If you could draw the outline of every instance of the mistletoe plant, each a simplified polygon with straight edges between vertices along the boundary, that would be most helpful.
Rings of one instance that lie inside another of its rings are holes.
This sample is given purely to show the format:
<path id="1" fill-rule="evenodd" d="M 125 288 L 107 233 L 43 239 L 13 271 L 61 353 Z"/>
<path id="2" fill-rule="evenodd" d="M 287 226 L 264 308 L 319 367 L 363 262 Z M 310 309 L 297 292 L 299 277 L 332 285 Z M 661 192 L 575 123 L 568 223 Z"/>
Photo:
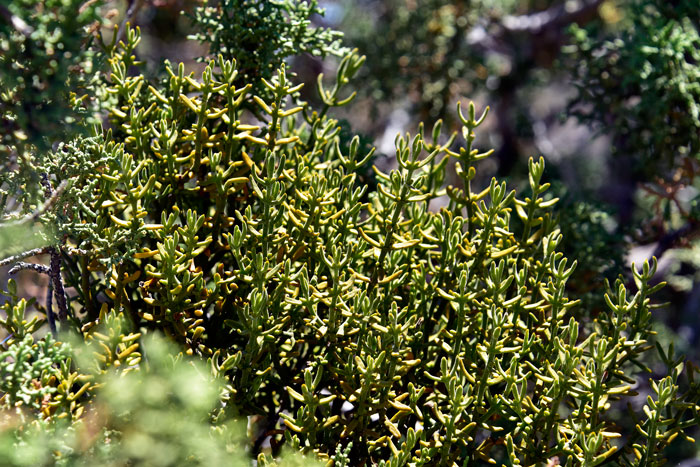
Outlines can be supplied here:
<path id="1" fill-rule="evenodd" d="M 135 52 L 140 30 L 128 28 L 123 39 L 104 46 L 111 70 L 104 86 L 111 97 L 107 126 L 58 147 L 41 167 L 55 203 L 39 216 L 58 231 L 61 274 L 52 262 L 57 316 L 50 303 L 36 306 L 60 341 L 72 333 L 88 343 L 96 358 L 58 365 L 64 346 L 33 342 L 29 336 L 42 322 L 24 315 L 27 304 L 12 291 L 5 306 L 8 355 L 2 354 L 2 375 L 14 375 L 4 387 L 3 410 L 31 410 L 50 423 L 64 413 L 78 424 L 100 415 L 100 393 L 128 409 L 142 439 L 163 440 L 170 431 L 149 431 L 148 414 L 172 420 L 152 404 L 174 407 L 186 414 L 209 413 L 203 423 L 224 431 L 229 419 L 248 416 L 251 452 L 264 466 L 268 447 L 275 456 L 283 445 L 337 465 L 542 465 L 659 465 L 664 448 L 700 420 L 694 367 L 658 346 L 668 375 L 653 383 L 645 408 L 630 408 L 637 432 L 625 433 L 615 424 L 614 410 L 637 395 L 636 384 L 649 370 L 640 362 L 654 349 L 650 297 L 661 285 L 652 285 L 656 262 L 633 268 L 637 291 L 631 298 L 621 281 L 606 293 L 609 311 L 594 318 L 574 311 L 579 302 L 566 296 L 565 287 L 576 266 L 557 251 L 563 239 L 549 211 L 558 200 L 547 195 L 543 159 L 529 162 L 529 191 L 519 195 L 494 179 L 481 192 L 474 187 L 475 163 L 491 154 L 474 149 L 475 131 L 487 118 L 471 105 L 458 111 L 462 134 L 443 135 L 441 123 L 396 138 L 396 168 L 386 173 L 375 168 L 378 189 L 370 190 L 357 175 L 371 161 L 372 151 L 361 151 L 360 138 L 344 139 L 332 109 L 350 102 L 352 94 L 346 87 L 365 59 L 353 51 L 342 59 L 331 90 L 322 76 L 317 84 L 324 108 L 316 111 L 296 97 L 300 87 L 281 65 L 271 77 L 243 78 L 236 62 L 219 55 L 199 76 L 166 63 L 167 78 L 150 80 L 139 72 Z M 160 331 L 184 354 L 207 363 L 212 376 L 224 381 L 214 408 L 208 388 L 180 378 L 171 396 L 157 398 L 168 379 L 142 338 Z M 115 372 L 128 382 L 153 359 L 154 399 L 143 396 L 145 389 L 116 393 L 107 379 L 103 385 L 83 376 Z M 461 186 L 443 186 L 449 160 L 454 159 Z M 168 459 L 207 459 L 207 453 L 193 448 Z M 130 424 L 115 421 L 113 438 L 128 440 Z M 143 453 L 124 441 L 132 462 L 144 461 Z M 440 210 L 431 209 L 431 201 L 445 200 Z M 37 393 L 27 381 L 40 381 Z"/>

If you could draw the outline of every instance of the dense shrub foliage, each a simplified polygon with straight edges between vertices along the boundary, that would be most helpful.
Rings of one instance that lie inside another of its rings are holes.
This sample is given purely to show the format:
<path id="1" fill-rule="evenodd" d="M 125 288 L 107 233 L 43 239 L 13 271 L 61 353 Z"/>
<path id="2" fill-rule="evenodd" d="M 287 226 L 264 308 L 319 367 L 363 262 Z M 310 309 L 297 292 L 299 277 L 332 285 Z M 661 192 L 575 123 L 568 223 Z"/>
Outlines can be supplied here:
<path id="1" fill-rule="evenodd" d="M 291 0 L 277 1 L 247 0 L 224 0 L 217 2 L 207 2 L 197 7 L 192 19 L 197 32 L 191 37 L 205 43 L 209 48 L 209 56 L 203 59 L 215 59 L 220 55 L 229 60 L 236 60 L 238 74 L 234 84 L 241 88 L 250 83 L 252 94 L 268 96 L 268 92 L 260 78 L 271 79 L 286 58 L 306 53 L 323 57 L 328 55 L 339 56 L 348 51 L 340 45 L 341 33 L 332 30 L 312 27 L 311 16 L 323 13 L 316 0 L 308 2 L 299 2 Z"/>
<path id="2" fill-rule="evenodd" d="M 601 126 L 603 130 L 613 133 L 620 155 L 634 154 L 636 163 L 630 170 L 655 172 L 660 169 L 668 170 L 683 157 L 697 158 L 700 150 L 697 131 L 700 126 L 700 88 L 697 83 L 700 75 L 697 65 L 699 59 L 700 33 L 698 26 L 700 16 L 696 5 L 685 2 L 672 6 L 667 2 L 652 0 L 635 0 L 631 2 L 631 11 L 617 32 L 600 36 L 594 28 L 589 31 L 577 27 L 574 31 L 575 44 L 571 63 L 575 63 L 580 93 L 572 105 L 577 106 L 577 114 L 583 119 Z"/>
<path id="3" fill-rule="evenodd" d="M 312 457 L 333 465 L 555 465 L 659 465 L 665 448 L 696 424 L 700 415 L 694 366 L 654 341 L 651 295 L 664 285 L 653 282 L 656 260 L 633 267 L 634 293 L 620 280 L 598 292 L 608 308 L 589 313 L 565 289 L 577 263 L 561 254 L 562 234 L 550 211 L 558 200 L 548 194 L 543 159 L 528 161 L 528 187 L 519 194 L 494 178 L 487 187 L 475 187 L 476 163 L 492 154 L 474 148 L 475 132 L 489 112 L 458 106 L 459 133 L 442 134 L 442 122 L 396 138 L 396 168 L 383 172 L 375 167 L 376 190 L 364 177 L 374 154 L 331 115 L 354 98 L 351 81 L 366 59 L 355 51 L 344 54 L 332 81 L 321 76 L 316 84 L 321 106 L 315 109 L 298 97 L 301 87 L 287 71 L 284 58 L 306 50 L 322 54 L 340 52 L 334 32 L 309 30 L 308 15 L 317 11 L 315 2 L 225 2 L 195 11 L 195 21 L 215 32 L 211 51 L 218 54 L 198 76 L 166 61 L 162 77 L 145 77 L 136 58 L 140 29 L 129 27 L 95 52 L 110 68 L 96 77 L 95 92 L 105 110 L 103 121 L 41 153 L 46 144 L 21 146 L 30 176 L 8 158 L 12 176 L 6 180 L 6 214 L 29 214 L 13 224 L 49 226 L 44 246 L 1 262 L 49 276 L 48 297 L 22 298 L 15 282 L 9 282 L 1 325 L 7 333 L 0 356 L 0 451 L 13 465 L 60 464 L 245 465 L 255 457 L 261 465 L 313 462 Z M 281 45 L 259 50 L 242 33 L 268 37 L 276 28 L 291 37 Z M 25 258 L 47 253 L 50 265 L 24 263 Z M 627 410 L 634 428 L 618 426 L 619 410 Z M 445 184 L 447 167 L 455 167 L 459 186 Z M 652 376 L 649 392 L 640 395 L 636 390 Z M 247 419 L 247 436 L 235 427 Z M 290 457 L 275 461 L 284 446 Z M 164 333 L 170 344 L 152 336 Z"/>

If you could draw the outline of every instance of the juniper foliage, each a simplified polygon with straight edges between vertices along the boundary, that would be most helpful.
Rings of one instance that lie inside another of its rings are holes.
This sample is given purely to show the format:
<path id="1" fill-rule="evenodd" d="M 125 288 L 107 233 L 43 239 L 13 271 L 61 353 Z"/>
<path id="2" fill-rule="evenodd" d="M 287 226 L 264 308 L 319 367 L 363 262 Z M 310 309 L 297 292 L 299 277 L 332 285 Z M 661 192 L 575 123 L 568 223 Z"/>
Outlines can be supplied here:
<path id="1" fill-rule="evenodd" d="M 342 34 L 331 29 L 314 27 L 311 20 L 314 15 L 323 15 L 324 11 L 318 5 L 318 0 L 305 1 L 283 0 L 268 1 L 254 0 L 217 0 L 205 2 L 196 8 L 191 18 L 197 32 L 191 37 L 209 46 L 209 55 L 203 58 L 205 61 L 215 59 L 220 55 L 229 60 L 235 59 L 237 63 L 238 77 L 235 83 L 239 88 L 251 83 L 253 94 L 266 94 L 266 89 L 260 81 L 260 77 L 270 80 L 287 58 L 305 53 L 320 57 L 333 56 L 340 56 L 348 50 L 343 48 L 340 41 Z"/>
<path id="2" fill-rule="evenodd" d="M 572 105 L 581 119 L 596 124 L 601 130 L 613 134 L 619 155 L 634 154 L 636 163 L 631 169 L 648 176 L 680 165 L 679 159 L 685 157 L 697 158 L 700 150 L 698 131 L 700 124 L 700 88 L 698 84 L 698 47 L 700 43 L 698 9 L 692 2 L 665 2 L 653 0 L 634 0 L 625 5 L 627 14 L 619 27 L 608 33 L 600 33 L 594 24 L 589 30 L 573 27 L 575 45 L 570 58 L 575 77 L 578 78 L 579 95 Z"/>

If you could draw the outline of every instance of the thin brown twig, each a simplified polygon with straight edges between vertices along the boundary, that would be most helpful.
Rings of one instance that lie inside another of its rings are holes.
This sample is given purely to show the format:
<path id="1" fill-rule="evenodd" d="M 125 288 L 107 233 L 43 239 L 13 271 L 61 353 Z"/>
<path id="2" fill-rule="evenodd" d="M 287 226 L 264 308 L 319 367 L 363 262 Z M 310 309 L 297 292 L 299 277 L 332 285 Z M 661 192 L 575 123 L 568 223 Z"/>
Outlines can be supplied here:
<path id="1" fill-rule="evenodd" d="M 19 262 L 10 269 L 8 273 L 12 276 L 22 270 L 30 269 L 36 272 L 41 273 L 48 274 L 50 270 L 49 267 L 41 264 L 23 262 Z"/>
<path id="2" fill-rule="evenodd" d="M 68 315 L 68 310 L 66 296 L 61 273 L 61 260 L 60 249 L 52 247 L 48 251 L 50 255 L 50 264 L 48 272 L 55 295 L 58 308 L 58 317 L 61 322 L 66 322 Z M 54 192 L 48 178 L 48 174 L 44 173 L 42 176 L 42 184 L 44 188 L 44 193 L 47 200 L 55 200 L 60 194 L 61 187 L 65 188 L 65 180 L 61 184 L 58 189 Z"/>
<path id="3" fill-rule="evenodd" d="M 58 317 L 61 322 L 66 322 L 68 315 L 68 310 L 66 296 L 61 275 L 61 257 L 59 252 L 54 247 L 49 250 L 51 257 L 49 275 L 53 284 L 54 291 L 58 308 Z"/>
<path id="4" fill-rule="evenodd" d="M 55 316 L 53 312 L 52 300 L 53 294 L 53 286 L 50 280 L 47 288 L 46 305 L 46 315 L 50 330 L 54 338 L 58 337 L 57 336 L 57 331 L 55 321 Z"/>
<path id="5" fill-rule="evenodd" d="M 8 265 L 22 260 L 29 257 L 44 254 L 48 254 L 50 247 L 45 246 L 43 247 L 37 248 L 20 253 L 6 258 L 0 261 L 0 267 Z"/>

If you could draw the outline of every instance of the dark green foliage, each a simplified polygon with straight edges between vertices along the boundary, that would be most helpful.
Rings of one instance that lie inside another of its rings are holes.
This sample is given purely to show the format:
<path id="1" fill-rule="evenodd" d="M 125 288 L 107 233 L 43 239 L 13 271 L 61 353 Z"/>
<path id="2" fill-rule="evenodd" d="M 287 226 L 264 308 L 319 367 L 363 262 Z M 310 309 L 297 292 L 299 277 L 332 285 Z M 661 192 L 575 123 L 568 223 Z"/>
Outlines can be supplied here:
<path id="1" fill-rule="evenodd" d="M 700 41 L 698 8 L 695 2 L 671 2 L 648 0 L 632 0 L 626 8 L 627 15 L 618 29 L 609 34 L 590 34 L 584 29 L 574 28 L 575 50 L 570 59 L 575 76 L 579 81 L 579 96 L 573 103 L 579 117 L 598 126 L 603 132 L 613 135 L 615 143 L 613 147 L 618 155 L 635 155 L 635 164 L 627 169 L 648 176 L 680 164 L 680 158 L 687 156 L 697 158 L 700 153 Z"/>
<path id="2" fill-rule="evenodd" d="M 233 83 L 240 88 L 250 83 L 254 94 L 267 95 L 267 91 L 259 80 L 264 78 L 269 80 L 288 57 L 306 53 L 322 57 L 329 55 L 341 55 L 344 51 L 340 44 L 341 34 L 334 30 L 312 27 L 311 20 L 313 15 L 323 14 L 323 10 L 319 8 L 317 0 L 302 1 L 294 0 L 215 0 L 206 2 L 195 10 L 193 17 L 194 26 L 198 31 L 192 38 L 209 45 L 209 55 L 205 60 L 214 59 L 220 55 L 225 59 L 237 61 L 238 78 Z"/>
<path id="3" fill-rule="evenodd" d="M 0 212 L 5 220 L 14 219 L 13 225 L 5 224 L 0 229 L 0 237 L 6 253 L 14 253 L 34 247 L 43 239 L 44 245 L 52 235 L 51 229 L 42 230 L 32 223 L 40 213 L 52 203 L 41 183 L 42 175 L 41 165 L 51 160 L 47 156 L 53 145 L 86 130 L 90 124 L 99 122 L 97 112 L 108 100 L 101 91 L 96 66 L 99 62 L 98 53 L 90 47 L 93 33 L 102 24 L 97 12 L 98 2 L 85 2 L 81 0 L 19 0 L 0 4 L 0 157 Z M 27 239 L 22 248 L 17 245 L 17 238 Z M 32 217 L 20 218 L 33 211 Z"/>
<path id="4" fill-rule="evenodd" d="M 515 112 L 515 90 L 532 83 L 531 70 L 549 68 L 557 54 L 562 37 L 562 25 L 573 19 L 563 19 L 569 13 L 578 20 L 588 8 L 585 1 L 568 4 L 566 8 L 557 0 L 528 1 L 523 0 L 366 0 L 358 2 L 344 1 L 346 14 L 341 25 L 346 32 L 347 40 L 368 56 L 367 65 L 356 81 L 361 94 L 375 113 L 390 105 L 410 108 L 415 117 L 412 122 L 442 118 L 450 124 L 456 120 L 453 111 L 454 101 L 461 96 L 474 96 L 483 91 L 488 102 L 504 101 L 511 118 Z M 523 108 L 532 102 L 524 99 Z"/>
<path id="5" fill-rule="evenodd" d="M 693 246 L 693 239 L 698 229 L 697 212 L 698 163 L 700 155 L 700 12 L 695 1 L 630 0 L 619 4 L 620 22 L 613 28 L 602 28 L 596 23 L 585 29 L 572 28 L 574 43 L 571 54 L 565 62 L 577 81 L 579 92 L 569 110 L 582 121 L 611 137 L 612 155 L 609 165 L 614 173 L 614 183 L 608 183 L 604 189 L 618 209 L 618 217 L 625 226 L 634 218 L 636 228 L 628 230 L 640 244 L 656 244 L 652 254 L 659 257 L 672 248 Z M 682 296 L 677 301 L 694 300 Z"/>
<path id="6" fill-rule="evenodd" d="M 450 98 L 457 92 L 459 81 L 468 75 L 472 82 L 476 81 L 472 72 L 473 56 L 466 54 L 465 32 L 478 20 L 470 1 L 427 0 L 423 1 L 389 0 L 375 3 L 362 15 L 351 10 L 349 22 L 353 24 L 350 40 L 368 56 L 368 63 L 359 79 L 360 87 L 375 103 L 407 96 L 417 102 L 421 118 L 434 119 L 445 116 L 451 108 Z"/>
<path id="7" fill-rule="evenodd" d="M 77 129 L 76 121 L 86 117 L 85 106 L 92 105 L 90 97 L 86 97 L 86 89 L 96 71 L 93 67 L 93 54 L 87 47 L 88 36 L 86 28 L 99 26 L 99 18 L 96 13 L 96 2 L 84 5 L 84 0 L 50 0 L 39 2 L 32 0 L 19 0 L 2 3 L 0 22 L 0 109 L 0 154 L 4 158 L 13 153 L 22 157 L 26 157 L 22 149 L 27 141 L 37 146 L 39 153 L 43 153 L 58 138 L 66 136 L 66 129 Z"/>
<path id="8" fill-rule="evenodd" d="M 571 195 L 565 197 L 556 209 L 563 238 L 561 249 L 568 256 L 578 258 L 578 265 L 568 285 L 569 292 L 580 299 L 582 303 L 580 310 L 589 315 L 605 312 L 606 308 L 601 293 L 606 279 L 612 281 L 626 270 L 623 254 L 624 254 L 625 242 L 622 234 L 618 233 L 617 223 L 609 207 L 601 204 L 577 200 Z"/>

